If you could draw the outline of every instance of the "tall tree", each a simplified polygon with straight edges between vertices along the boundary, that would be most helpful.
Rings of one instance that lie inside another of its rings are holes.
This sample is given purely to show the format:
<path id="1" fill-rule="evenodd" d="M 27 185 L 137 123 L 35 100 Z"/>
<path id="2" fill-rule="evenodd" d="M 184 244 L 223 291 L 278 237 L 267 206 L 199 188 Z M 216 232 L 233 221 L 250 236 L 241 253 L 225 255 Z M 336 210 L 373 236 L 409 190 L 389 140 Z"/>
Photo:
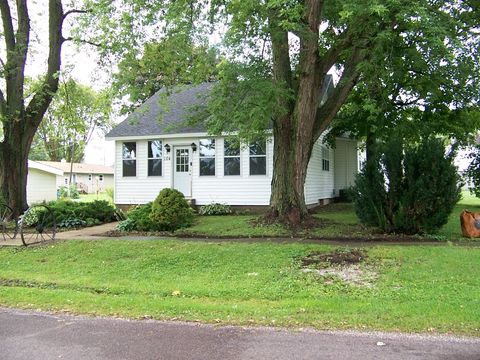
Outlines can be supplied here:
<path id="1" fill-rule="evenodd" d="M 59 161 L 65 159 L 69 162 L 79 162 L 83 159 L 85 147 L 96 131 L 106 132 L 113 126 L 110 118 L 111 108 L 111 98 L 109 93 L 105 91 L 97 92 L 90 87 L 81 84 L 72 79 L 62 81 L 56 94 L 39 127 L 34 139 L 36 154 L 44 154 L 45 158 L 39 160 Z"/>
<path id="2" fill-rule="evenodd" d="M 61 64 L 61 52 L 62 44 L 66 41 L 62 32 L 62 27 L 67 16 L 79 12 L 79 10 L 64 11 L 61 0 L 48 0 L 48 9 L 44 9 L 48 14 L 48 55 L 47 68 L 40 86 L 34 94 L 27 98 L 25 92 L 25 74 L 27 63 L 27 58 L 31 53 L 31 39 L 32 25 L 27 0 L 18 0 L 14 1 L 2 0 L 0 4 L 0 11 L 3 30 L 2 36 L 4 43 L 0 55 L 2 70 L 0 74 L 3 86 L 0 91 L 0 118 L 3 128 L 3 139 L 0 143 L 0 192 L 5 200 L 13 209 L 15 213 L 19 214 L 27 208 L 26 192 L 27 172 L 27 160 L 32 141 L 36 131 L 58 87 L 59 80 L 58 75 Z"/>
<path id="3" fill-rule="evenodd" d="M 175 23 L 194 24 L 184 20 L 187 13 L 199 19 L 206 15 L 217 24 L 222 23 L 225 55 L 229 60 L 220 73 L 221 80 L 211 94 L 208 122 L 212 132 L 238 131 L 240 136 L 246 138 L 272 130 L 274 139 L 274 170 L 272 183 L 271 214 L 285 221 L 296 223 L 308 215 L 303 194 L 307 168 L 314 144 L 327 129 L 363 73 L 373 72 L 376 66 L 381 66 L 385 53 L 393 48 L 406 53 L 417 47 L 423 48 L 427 54 L 432 47 L 444 48 L 444 56 L 469 55 L 462 49 L 477 33 L 472 30 L 471 19 L 466 15 L 473 10 L 470 2 L 457 0 L 441 1 L 419 0 L 354 1 L 310 0 L 301 1 L 271 0 L 249 2 L 234 0 L 210 2 L 212 10 L 186 12 L 193 4 L 195 9 L 204 3 L 188 1 L 163 2 L 156 11 L 167 16 L 166 20 L 146 16 L 145 11 L 148 0 L 137 0 L 131 5 L 125 28 L 134 29 L 139 20 L 131 10 L 139 9 L 143 19 L 168 25 L 164 35 L 176 30 Z M 339 72 L 339 83 L 327 101 L 321 98 L 322 85 L 328 73 L 333 67 Z M 112 8 L 101 2 L 97 9 L 111 16 L 98 22 L 104 28 L 112 24 Z M 121 40 L 126 32 L 118 30 Z"/>

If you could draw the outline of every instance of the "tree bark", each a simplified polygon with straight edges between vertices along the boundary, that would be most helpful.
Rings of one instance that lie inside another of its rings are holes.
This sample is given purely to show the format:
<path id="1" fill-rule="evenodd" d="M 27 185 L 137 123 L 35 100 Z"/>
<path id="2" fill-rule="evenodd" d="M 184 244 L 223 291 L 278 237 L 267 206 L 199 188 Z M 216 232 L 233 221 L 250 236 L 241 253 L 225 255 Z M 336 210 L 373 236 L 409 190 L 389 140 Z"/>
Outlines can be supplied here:
<path id="1" fill-rule="evenodd" d="M 343 47 L 347 46 L 349 40 L 348 36 L 342 38 L 338 45 L 330 50 L 324 58 L 320 57 L 318 49 L 320 20 L 323 2 L 318 0 L 305 0 L 304 27 L 299 33 L 300 41 L 300 55 L 298 77 L 298 85 L 294 85 L 289 55 L 288 34 L 274 21 L 277 17 L 272 12 L 269 21 L 272 44 L 274 81 L 283 86 L 287 86 L 295 96 L 295 101 L 291 104 L 281 100 L 278 107 L 287 109 L 284 116 L 273 121 L 274 152 L 274 170 L 271 187 L 270 214 L 276 217 L 281 221 L 293 225 L 297 225 L 308 216 L 304 190 L 308 166 L 314 145 L 333 119 L 336 113 L 347 97 L 357 78 L 356 66 L 361 59 L 357 51 L 353 51 L 352 57 L 347 64 L 341 80 L 341 85 L 335 90 L 336 96 L 335 100 L 330 99 L 320 108 L 322 84 L 330 67 L 337 59 Z"/>
<path id="2" fill-rule="evenodd" d="M 49 0 L 49 45 L 48 68 L 42 86 L 33 96 L 26 107 L 25 102 L 24 92 L 25 80 L 25 68 L 30 36 L 30 21 L 26 0 L 17 0 L 17 30 L 14 29 L 9 1 L 0 0 L 0 9 L 3 26 L 5 46 L 7 53 L 7 59 L 3 75 L 6 86 L 6 93 L 0 92 L 0 102 L 1 120 L 4 132 L 4 138 L 0 145 L 0 192 L 3 199 L 13 210 L 15 215 L 19 215 L 28 207 L 26 190 L 28 170 L 28 156 L 35 133 L 58 87 L 58 73 L 60 69 L 61 57 L 61 47 L 63 43 L 62 26 L 64 18 L 61 0 Z"/>

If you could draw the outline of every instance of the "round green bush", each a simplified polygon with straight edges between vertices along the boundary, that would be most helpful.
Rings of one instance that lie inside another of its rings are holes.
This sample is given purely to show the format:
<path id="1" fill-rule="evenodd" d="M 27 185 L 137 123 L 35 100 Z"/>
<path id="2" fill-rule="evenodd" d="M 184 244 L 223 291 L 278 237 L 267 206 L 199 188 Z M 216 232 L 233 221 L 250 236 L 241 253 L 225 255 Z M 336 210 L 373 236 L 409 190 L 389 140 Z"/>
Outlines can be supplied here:
<path id="1" fill-rule="evenodd" d="M 183 194 L 176 189 L 162 189 L 152 204 L 152 207 L 150 215 L 150 219 L 158 230 L 174 231 L 180 228 L 190 226 L 193 221 L 193 211 L 185 199 Z"/>

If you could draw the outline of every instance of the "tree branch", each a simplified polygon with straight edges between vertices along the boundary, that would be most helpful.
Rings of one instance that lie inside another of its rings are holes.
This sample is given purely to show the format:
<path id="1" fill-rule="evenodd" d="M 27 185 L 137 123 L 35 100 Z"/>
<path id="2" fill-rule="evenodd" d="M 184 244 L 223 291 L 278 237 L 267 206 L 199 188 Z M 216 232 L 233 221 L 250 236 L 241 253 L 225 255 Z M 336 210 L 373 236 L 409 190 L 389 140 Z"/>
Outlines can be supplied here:
<path id="1" fill-rule="evenodd" d="M 70 15 L 75 14 L 83 14 L 88 13 L 91 11 L 89 10 L 76 9 L 73 9 L 69 10 L 64 13 L 62 18 L 63 20 Z"/>
<path id="2" fill-rule="evenodd" d="M 32 130 L 35 131 L 42 119 L 52 100 L 54 95 L 58 89 L 59 81 L 59 74 L 61 63 L 61 49 L 63 41 L 62 31 L 63 17 L 63 10 L 61 0 L 49 0 L 49 50 L 47 74 L 41 88 L 35 94 L 28 105 L 26 111 L 26 116 L 33 124 Z"/>
<path id="3" fill-rule="evenodd" d="M 322 106 L 318 109 L 313 131 L 314 137 L 314 142 L 316 141 L 329 125 L 347 98 L 351 90 L 357 82 L 360 73 L 357 67 L 360 62 L 364 60 L 365 57 L 363 48 L 355 47 L 342 75 L 338 85 L 330 96 Z"/>
<path id="4" fill-rule="evenodd" d="M 97 47 L 101 47 L 102 45 L 98 43 L 95 43 L 91 41 L 82 39 L 75 39 L 71 37 L 66 37 L 68 38 L 62 38 L 62 42 L 75 41 L 77 41 L 81 43 L 86 44 Z"/>
<path id="5" fill-rule="evenodd" d="M 15 37 L 10 8 L 9 3 L 8 5 L 8 0 L 0 0 L 0 10 L 2 18 L 4 33 L 7 55 L 15 50 Z"/>

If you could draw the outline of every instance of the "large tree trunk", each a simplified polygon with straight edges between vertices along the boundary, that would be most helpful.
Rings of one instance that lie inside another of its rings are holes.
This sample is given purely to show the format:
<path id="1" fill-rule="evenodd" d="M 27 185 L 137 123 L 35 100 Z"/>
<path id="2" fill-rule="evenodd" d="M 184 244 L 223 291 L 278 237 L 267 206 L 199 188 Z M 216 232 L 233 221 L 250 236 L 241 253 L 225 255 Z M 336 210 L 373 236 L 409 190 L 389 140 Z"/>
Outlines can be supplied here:
<path id="1" fill-rule="evenodd" d="M 272 179 L 270 204 L 271 208 L 271 216 L 277 217 L 280 221 L 294 225 L 298 224 L 307 214 L 307 210 L 304 197 L 304 184 L 308 162 L 298 162 L 301 157 L 296 157 L 296 151 L 302 145 L 297 143 L 292 126 L 292 119 L 288 117 L 281 122 L 275 123 L 273 128 L 274 142 L 273 168 L 274 170 Z"/>
<path id="2" fill-rule="evenodd" d="M 28 168 L 28 156 L 34 135 L 58 87 L 58 74 L 61 63 L 61 47 L 64 41 L 62 34 L 62 25 L 65 18 L 63 11 L 61 0 L 49 0 L 48 4 L 49 12 L 49 44 L 48 67 L 42 84 L 39 90 L 34 93 L 27 105 L 24 97 L 25 75 L 25 67 L 29 46 L 30 30 L 30 19 L 27 6 L 27 0 L 16 0 L 17 29 L 15 29 L 9 1 L 0 1 L 0 11 L 7 56 L 3 74 L 6 91 L 0 90 L 0 115 L 5 137 L 0 144 L 0 193 L 4 200 L 13 210 L 18 217 L 27 207 L 26 191 Z"/>
<path id="3" fill-rule="evenodd" d="M 28 208 L 26 191 L 28 170 L 28 155 L 32 139 L 32 135 L 28 135 L 29 131 L 24 131 L 18 124 L 18 122 L 9 122 L 14 125 L 12 127 L 6 126 L 9 130 L 5 135 L 4 140 L 0 145 L 0 169 L 2 169 L 0 176 L 0 190 L 5 202 L 13 209 L 15 216 L 19 216 Z"/>
<path id="4" fill-rule="evenodd" d="M 288 89 L 296 99 L 278 99 L 278 108 L 285 111 L 284 115 L 273 120 L 274 152 L 274 170 L 271 189 L 270 213 L 281 221 L 296 225 L 308 216 L 305 200 L 304 188 L 308 165 L 314 144 L 328 127 L 355 84 L 359 75 L 357 66 L 365 57 L 360 48 L 354 47 L 344 65 L 344 71 L 337 87 L 325 102 L 321 103 L 322 84 L 327 73 L 338 59 L 341 52 L 350 46 L 351 34 L 346 32 L 339 42 L 320 57 L 319 50 L 319 31 L 323 2 L 319 0 L 306 0 L 304 4 L 304 27 L 298 34 L 300 41 L 300 54 L 297 77 L 293 80 L 289 51 L 288 33 L 278 22 L 279 17 L 272 8 L 269 14 L 269 28 L 272 44 L 273 81 L 280 86 Z"/>

